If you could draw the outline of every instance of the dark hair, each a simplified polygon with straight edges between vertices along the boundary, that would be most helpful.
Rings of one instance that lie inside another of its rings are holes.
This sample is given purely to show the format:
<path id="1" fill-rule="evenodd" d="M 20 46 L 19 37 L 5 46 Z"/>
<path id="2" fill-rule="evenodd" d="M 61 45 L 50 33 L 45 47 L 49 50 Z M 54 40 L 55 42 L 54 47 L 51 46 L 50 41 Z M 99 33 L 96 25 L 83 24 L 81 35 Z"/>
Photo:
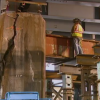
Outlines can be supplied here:
<path id="1" fill-rule="evenodd" d="M 81 20 L 77 18 L 75 18 L 74 20 L 73 18 L 73 23 L 79 22 L 80 24 L 81 22 Z"/>

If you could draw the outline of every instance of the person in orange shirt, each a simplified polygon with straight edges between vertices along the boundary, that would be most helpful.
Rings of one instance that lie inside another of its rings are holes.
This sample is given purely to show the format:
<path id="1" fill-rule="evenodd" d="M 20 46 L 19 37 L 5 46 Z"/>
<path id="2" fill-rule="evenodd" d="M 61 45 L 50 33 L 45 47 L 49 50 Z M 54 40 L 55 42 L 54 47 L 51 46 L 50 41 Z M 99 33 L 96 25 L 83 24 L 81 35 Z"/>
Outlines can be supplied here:
<path id="1" fill-rule="evenodd" d="M 81 25 L 81 23 L 80 19 L 77 18 L 76 17 L 73 21 L 74 24 L 71 30 L 71 35 L 73 39 L 74 45 L 74 47 L 76 55 L 81 54 L 83 54 L 83 51 L 81 47 L 81 42 L 83 35 L 84 30 L 83 29 Z"/>

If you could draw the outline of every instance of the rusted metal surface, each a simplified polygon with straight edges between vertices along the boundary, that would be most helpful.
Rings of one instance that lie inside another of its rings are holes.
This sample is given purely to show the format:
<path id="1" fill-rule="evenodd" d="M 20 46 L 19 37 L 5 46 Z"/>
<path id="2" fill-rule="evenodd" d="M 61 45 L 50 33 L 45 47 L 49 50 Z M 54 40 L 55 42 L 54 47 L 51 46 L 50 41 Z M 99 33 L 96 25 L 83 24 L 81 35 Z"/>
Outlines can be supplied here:
<path id="1" fill-rule="evenodd" d="M 100 56 L 100 44 L 98 44 L 93 47 L 94 51 L 94 55 L 96 56 Z"/>
<path id="2" fill-rule="evenodd" d="M 96 64 L 100 59 L 96 59 L 92 57 L 95 55 L 78 55 L 76 58 L 78 64 L 85 65 L 96 65 Z"/>
<path id="3" fill-rule="evenodd" d="M 53 35 L 46 35 L 46 55 L 49 56 L 47 55 L 52 56 L 53 55 L 58 56 L 71 57 L 73 56 L 73 47 L 72 38 L 62 37 L 57 36 Z"/>
<path id="4" fill-rule="evenodd" d="M 82 45 L 83 53 L 86 54 L 94 54 L 94 51 L 92 47 L 95 45 L 96 45 L 97 42 L 93 41 L 88 41 L 84 40 L 82 41 Z"/>
<path id="5" fill-rule="evenodd" d="M 54 35 L 49 34 L 47 35 L 46 36 L 46 55 L 49 56 L 55 57 L 56 55 L 56 57 L 60 56 L 69 57 L 73 57 L 74 53 L 73 41 L 72 38 L 62 37 L 64 36 Z M 82 43 L 81 43 L 84 54 L 94 54 L 94 51 L 92 47 L 97 43 L 99 43 L 95 41 L 83 40 Z"/>

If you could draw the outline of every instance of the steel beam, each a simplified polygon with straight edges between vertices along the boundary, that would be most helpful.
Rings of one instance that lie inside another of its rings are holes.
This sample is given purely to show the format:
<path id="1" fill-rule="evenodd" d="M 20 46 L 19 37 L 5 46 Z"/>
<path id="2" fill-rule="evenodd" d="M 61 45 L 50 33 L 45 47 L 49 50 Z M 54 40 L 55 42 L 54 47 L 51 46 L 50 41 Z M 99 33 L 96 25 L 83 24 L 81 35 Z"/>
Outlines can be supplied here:
<path id="1" fill-rule="evenodd" d="M 51 31 L 52 31 L 51 34 L 53 31 L 60 32 L 68 33 L 70 37 L 70 32 L 73 25 L 72 20 L 75 18 L 62 17 L 56 16 L 42 15 L 44 19 L 45 19 L 47 24 L 45 25 L 47 25 L 46 30 Z M 86 29 L 83 34 L 83 35 L 85 34 L 92 35 L 90 34 L 100 35 L 99 29 L 98 25 L 100 25 L 100 20 L 94 19 L 81 19 L 82 22 L 83 20 L 86 24 L 85 29 L 86 27 Z"/>
<path id="2" fill-rule="evenodd" d="M 66 3 L 71 1 L 76 2 L 87 2 L 92 3 L 90 2 L 96 3 L 100 3 L 100 1 L 98 0 L 47 0 L 47 2 L 60 3 Z"/>
<path id="3" fill-rule="evenodd" d="M 44 19 L 46 19 L 59 20 L 67 21 L 71 21 L 75 18 L 71 17 L 72 18 L 67 17 L 57 16 L 43 15 L 42 15 Z M 81 18 L 80 20 L 85 22 L 94 23 L 100 23 L 100 20 L 96 19 L 86 19 L 88 18 L 83 19 Z"/>
<path id="4" fill-rule="evenodd" d="M 70 33 L 70 31 L 68 31 L 61 29 L 50 28 L 46 28 L 46 30 L 51 31 L 63 32 L 71 34 Z M 95 35 L 100 35 L 100 32 L 96 32 L 88 31 L 84 31 L 83 36 L 85 34 L 90 35 L 94 34 Z M 60 33 L 60 35 L 61 35 L 61 34 Z"/>

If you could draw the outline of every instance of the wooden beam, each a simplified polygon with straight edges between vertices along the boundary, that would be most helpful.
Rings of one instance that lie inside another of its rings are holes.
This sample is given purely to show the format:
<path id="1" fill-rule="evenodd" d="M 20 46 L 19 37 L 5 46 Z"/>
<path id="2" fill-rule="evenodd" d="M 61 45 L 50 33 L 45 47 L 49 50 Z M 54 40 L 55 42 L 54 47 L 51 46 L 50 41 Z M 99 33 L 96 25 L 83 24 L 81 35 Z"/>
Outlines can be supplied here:
<path id="1" fill-rule="evenodd" d="M 90 66 L 93 65 L 91 66 L 96 65 L 97 62 L 100 61 L 100 59 L 96 59 L 92 57 L 95 55 L 87 55 L 81 54 L 83 55 L 78 55 L 76 58 L 78 64 L 83 65 L 87 65 L 88 67 L 88 65 Z"/>
<path id="2" fill-rule="evenodd" d="M 43 5 L 47 5 L 47 3 L 39 2 L 27 1 L 15 0 L 6 0 L 10 2 L 23 3 L 32 4 Z"/>
<path id="3" fill-rule="evenodd" d="M 73 74 L 71 75 L 75 74 L 73 75 L 77 74 L 75 75 L 81 75 L 81 68 L 79 68 L 75 66 L 63 65 L 65 66 L 61 66 L 60 65 L 59 70 L 60 73 Z M 97 74 L 97 69 L 95 68 L 96 69 L 91 69 L 90 73 L 93 74 Z"/>
<path id="4" fill-rule="evenodd" d="M 81 81 L 72 81 L 73 83 L 77 83 L 81 84 Z"/>
<path id="5" fill-rule="evenodd" d="M 53 87 L 52 89 L 53 92 L 56 96 L 58 93 Z M 63 97 L 59 94 L 58 98 L 60 99 L 58 100 L 63 100 L 61 98 Z"/>
<path id="6" fill-rule="evenodd" d="M 79 74 L 80 76 L 81 73 L 80 68 L 74 67 L 70 67 L 66 66 L 68 67 L 64 66 L 60 66 L 59 68 L 59 72 L 69 74 Z"/>
<path id="7" fill-rule="evenodd" d="M 75 83 L 79 83 L 80 85 L 81 81 L 76 81 L 74 80 L 71 82 Z M 57 85 L 62 84 L 62 82 L 54 84 L 53 83 L 54 87 Z"/>
<path id="8" fill-rule="evenodd" d="M 54 99 L 55 100 L 59 97 L 62 90 L 62 86 L 59 91 L 57 93 Z M 61 98 L 61 100 L 62 100 L 62 99 Z"/>
<path id="9" fill-rule="evenodd" d="M 46 78 L 49 79 L 62 79 L 62 75 L 60 74 L 58 73 L 60 72 L 54 71 L 47 71 L 46 74 Z M 77 79 L 77 75 L 72 75 L 72 80 L 76 80 Z"/>

